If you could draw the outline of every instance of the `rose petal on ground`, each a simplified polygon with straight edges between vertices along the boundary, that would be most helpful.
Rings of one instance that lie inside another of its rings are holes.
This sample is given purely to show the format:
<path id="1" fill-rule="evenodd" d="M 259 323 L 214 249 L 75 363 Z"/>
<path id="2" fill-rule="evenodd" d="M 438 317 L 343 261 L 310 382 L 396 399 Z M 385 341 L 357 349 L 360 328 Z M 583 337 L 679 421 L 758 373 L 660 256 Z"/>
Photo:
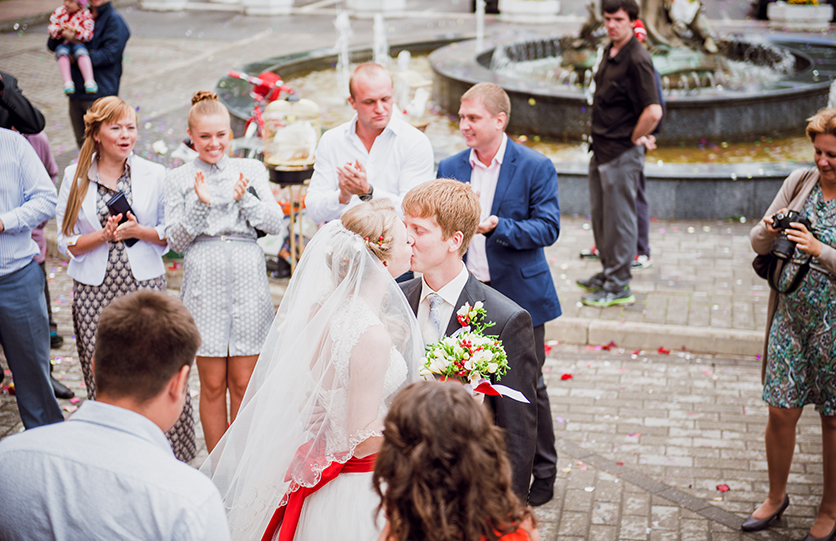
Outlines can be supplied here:
<path id="1" fill-rule="evenodd" d="M 583 489 L 587 492 L 593 492 L 595 489 L 595 487 L 593 486 L 588 486 Z"/>
<path id="2" fill-rule="evenodd" d="M 564 423 L 565 421 L 565 419 L 561 417 L 555 417 L 555 422 L 560 423 Z"/>
<path id="3" fill-rule="evenodd" d="M 622 462 L 617 462 L 616 464 L 620 466 L 622 466 L 625 464 Z"/>
<path id="4" fill-rule="evenodd" d="M 670 354 L 670 350 L 667 349 L 663 347 L 660 347 L 657 351 L 658 353 L 663 354 Z"/>
<path id="5" fill-rule="evenodd" d="M 730 490 L 730 487 L 726 484 L 718 484 L 716 487 L 717 490 L 721 492 L 726 492 Z"/>
<path id="6" fill-rule="evenodd" d="M 69 399 L 69 401 L 71 404 L 75 404 L 80 402 L 82 400 L 79 398 L 76 397 Z"/>
<path id="7" fill-rule="evenodd" d="M 561 375 L 561 380 L 568 380 L 573 378 L 572 374 L 569 374 L 565 373 Z"/>

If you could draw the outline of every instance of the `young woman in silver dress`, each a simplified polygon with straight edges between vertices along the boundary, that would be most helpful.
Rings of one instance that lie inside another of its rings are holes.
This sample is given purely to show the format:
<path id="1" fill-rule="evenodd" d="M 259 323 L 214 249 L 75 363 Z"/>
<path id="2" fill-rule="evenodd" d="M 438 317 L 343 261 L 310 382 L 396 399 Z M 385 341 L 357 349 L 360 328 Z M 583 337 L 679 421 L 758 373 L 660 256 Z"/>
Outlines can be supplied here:
<path id="1" fill-rule="evenodd" d="M 256 228 L 277 235 L 283 228 L 283 214 L 269 186 L 266 170 L 261 162 L 249 159 L 234 159 L 226 156 L 231 133 L 229 113 L 214 93 L 202 91 L 194 95 L 188 121 L 190 136 L 199 155 L 194 161 L 169 171 L 166 182 L 166 232 L 171 248 L 185 257 L 181 299 L 193 315 L 201 333 L 202 344 L 197 353 L 197 364 L 200 381 L 200 417 L 208 450 L 212 450 L 236 415 L 274 314 L 262 249 L 256 244 Z M 227 390 L 229 394 L 229 413 L 227 409 Z"/>

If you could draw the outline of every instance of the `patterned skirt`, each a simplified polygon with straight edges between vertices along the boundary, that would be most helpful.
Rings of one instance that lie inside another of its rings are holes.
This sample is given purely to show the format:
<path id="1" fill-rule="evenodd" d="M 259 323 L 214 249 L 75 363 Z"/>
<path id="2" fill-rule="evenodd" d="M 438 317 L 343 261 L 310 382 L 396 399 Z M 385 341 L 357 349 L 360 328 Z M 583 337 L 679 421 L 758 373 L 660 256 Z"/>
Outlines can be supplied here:
<path id="1" fill-rule="evenodd" d="M 89 400 L 95 400 L 96 392 L 92 369 L 92 360 L 96 342 L 96 332 L 100 314 L 113 300 L 139 290 L 166 291 L 165 277 L 161 276 L 150 280 L 140 281 L 135 279 L 127 262 L 127 256 L 122 243 L 112 244 L 105 280 L 100 286 L 91 286 L 74 281 L 72 312 L 78 355 L 82 370 Z M 166 434 L 176 457 L 183 462 L 188 462 L 196 456 L 196 443 L 193 407 L 189 388 L 187 388 L 185 405 L 177 422 Z"/>
<path id="2" fill-rule="evenodd" d="M 830 274 L 811 269 L 798 290 L 792 294 L 779 296 L 779 301 L 769 334 L 767 363 L 763 399 L 770 405 L 780 408 L 799 408 L 812 403 L 820 414 L 826 416 L 836 416 L 836 313 L 832 300 L 836 294 L 836 280 Z M 798 264 L 794 262 L 786 266 L 790 270 L 783 273 L 780 286 L 785 289 L 789 284 L 789 279 L 798 269 Z"/>

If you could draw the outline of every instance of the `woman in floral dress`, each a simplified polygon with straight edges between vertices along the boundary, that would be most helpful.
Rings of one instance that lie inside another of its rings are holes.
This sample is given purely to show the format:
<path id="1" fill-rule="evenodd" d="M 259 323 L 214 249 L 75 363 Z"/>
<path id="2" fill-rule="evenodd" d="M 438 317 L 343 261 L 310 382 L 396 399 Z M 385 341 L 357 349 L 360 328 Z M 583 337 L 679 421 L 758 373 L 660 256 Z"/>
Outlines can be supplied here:
<path id="1" fill-rule="evenodd" d="M 164 231 L 164 167 L 136 156 L 132 153 L 137 137 L 137 118 L 133 108 L 117 97 L 107 97 L 97 100 L 85 115 L 85 140 L 80 152 L 78 163 L 67 168 L 61 187 L 57 209 L 58 239 L 59 250 L 70 258 L 67 272 L 73 279 L 73 320 L 79 358 L 89 399 L 95 399 L 96 390 L 92 367 L 96 331 L 100 314 L 114 299 L 141 289 L 166 291 L 165 272 L 162 256 L 168 249 Z M 178 459 L 190 461 L 196 454 L 193 413 L 191 398 L 188 392 L 180 421 L 166 434 Z M 119 193 L 123 193 L 134 213 L 129 213 L 126 222 L 120 225 L 121 215 L 111 216 L 106 203 Z"/>
<path id="2" fill-rule="evenodd" d="M 785 291 L 805 260 L 810 259 L 810 269 L 796 291 L 787 294 L 771 292 L 766 347 L 763 363 L 764 399 L 770 407 L 765 437 L 769 478 L 769 492 L 767 498 L 742 525 L 745 532 L 766 529 L 773 518 L 779 518 L 789 504 L 787 483 L 795 445 L 796 425 L 805 405 L 813 403 L 821 418 L 824 487 L 817 516 L 805 541 L 832 541 L 836 536 L 836 312 L 833 301 L 836 295 L 836 163 L 836 108 L 821 111 L 810 119 L 806 131 L 814 146 L 816 168 L 795 171 L 786 180 L 760 223 L 749 233 L 753 248 L 760 254 L 768 254 L 779 231 L 772 227 L 772 216 L 778 212 L 796 211 L 812 223 L 812 231 L 795 221 L 787 231 L 787 238 L 797 244 L 791 261 L 784 265 L 778 284 Z"/>

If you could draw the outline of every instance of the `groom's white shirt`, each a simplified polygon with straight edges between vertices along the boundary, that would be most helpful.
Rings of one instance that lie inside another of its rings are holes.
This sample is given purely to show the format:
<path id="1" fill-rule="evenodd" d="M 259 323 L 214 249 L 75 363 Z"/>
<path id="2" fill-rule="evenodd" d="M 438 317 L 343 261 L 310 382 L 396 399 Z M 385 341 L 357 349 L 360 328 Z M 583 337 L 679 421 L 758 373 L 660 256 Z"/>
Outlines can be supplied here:
<path id="1" fill-rule="evenodd" d="M 455 306 L 463 289 L 467 283 L 470 273 L 462 261 L 462 268 L 459 274 L 438 291 L 433 290 L 422 276 L 422 290 L 418 308 L 417 319 L 422 332 L 422 336 L 425 344 L 436 341 L 435 334 L 428 321 L 429 317 L 429 302 L 427 298 L 429 294 L 435 293 L 442 297 L 444 301 L 438 308 L 440 319 L 442 323 L 441 336 L 443 337 L 452 315 L 459 307 Z"/>

